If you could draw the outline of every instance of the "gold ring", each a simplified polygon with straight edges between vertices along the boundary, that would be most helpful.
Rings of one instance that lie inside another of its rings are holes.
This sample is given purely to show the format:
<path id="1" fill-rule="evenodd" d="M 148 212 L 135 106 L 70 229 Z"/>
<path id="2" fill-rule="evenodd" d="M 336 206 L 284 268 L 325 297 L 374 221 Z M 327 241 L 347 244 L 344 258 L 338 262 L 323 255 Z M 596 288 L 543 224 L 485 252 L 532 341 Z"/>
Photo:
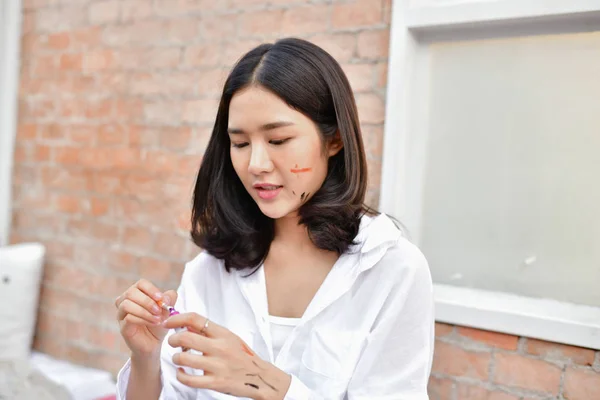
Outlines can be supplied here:
<path id="1" fill-rule="evenodd" d="M 200 334 L 204 334 L 205 331 L 208 327 L 209 323 L 209 319 L 207 318 L 203 327 L 200 332 Z"/>

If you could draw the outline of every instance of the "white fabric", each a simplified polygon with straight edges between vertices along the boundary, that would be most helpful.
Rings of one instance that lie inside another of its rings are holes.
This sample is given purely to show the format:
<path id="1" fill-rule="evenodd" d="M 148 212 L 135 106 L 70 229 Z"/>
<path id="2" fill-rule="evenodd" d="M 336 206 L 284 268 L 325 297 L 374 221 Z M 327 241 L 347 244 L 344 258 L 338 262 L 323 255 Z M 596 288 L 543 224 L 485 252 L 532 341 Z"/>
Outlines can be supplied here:
<path id="1" fill-rule="evenodd" d="M 276 359 L 283 345 L 294 329 L 300 322 L 302 320 L 299 318 L 286 318 L 275 316 L 269 316 L 270 328 L 272 341 L 272 345 L 274 357 Z"/>
<path id="2" fill-rule="evenodd" d="M 0 248 L 0 359 L 29 360 L 35 326 L 45 250 L 43 245 L 36 243 L 27 243 L 8 246 Z"/>
<path id="3" fill-rule="evenodd" d="M 226 272 L 221 261 L 203 252 L 185 266 L 176 307 L 182 312 L 196 312 L 229 329 L 250 345 L 257 355 L 291 375 L 292 381 L 284 400 L 328 399 L 362 399 L 427 400 L 427 384 L 431 368 L 434 340 L 434 319 L 431 275 L 426 260 L 418 248 L 406 240 L 388 217 L 381 215 L 375 218 L 363 217 L 355 245 L 339 258 L 306 310 L 299 324 L 294 328 L 278 354 L 274 357 L 269 319 L 264 272 L 262 268 L 248 277 L 248 271 Z M 230 399 L 234 397 L 206 390 L 193 389 L 178 383 L 171 358 L 177 351 L 164 340 L 161 354 L 162 384 L 161 400 L 190 399 Z M 118 399 L 125 399 L 130 367 L 129 361 L 118 375 Z"/>

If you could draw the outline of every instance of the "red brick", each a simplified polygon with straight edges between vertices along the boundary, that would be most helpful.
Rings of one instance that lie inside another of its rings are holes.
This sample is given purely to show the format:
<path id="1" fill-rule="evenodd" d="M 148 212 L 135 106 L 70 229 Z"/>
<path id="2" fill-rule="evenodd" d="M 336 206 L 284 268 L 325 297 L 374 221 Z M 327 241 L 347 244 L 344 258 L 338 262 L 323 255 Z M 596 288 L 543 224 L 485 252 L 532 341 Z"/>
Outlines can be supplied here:
<path id="1" fill-rule="evenodd" d="M 124 126 L 117 124 L 103 124 L 98 128 L 97 143 L 101 145 L 115 145 L 124 144 L 128 142 L 126 129 Z"/>
<path id="2" fill-rule="evenodd" d="M 46 45 L 49 49 L 54 50 L 64 50 L 69 48 L 71 41 L 71 36 L 69 32 L 59 32 L 47 35 Z"/>
<path id="3" fill-rule="evenodd" d="M 385 114 L 385 106 L 384 102 L 380 96 L 373 93 L 364 93 L 356 95 L 356 101 L 361 124 L 379 124 L 384 122 Z"/>
<path id="4" fill-rule="evenodd" d="M 86 322 L 78 321 L 72 321 L 70 320 L 66 322 L 66 329 L 67 333 L 65 338 L 70 342 L 74 342 L 81 343 L 86 341 L 88 336 L 88 330 L 90 327 Z"/>
<path id="5" fill-rule="evenodd" d="M 82 68 L 87 72 L 95 71 L 110 68 L 112 65 L 114 56 L 112 50 L 97 50 L 95 51 L 86 52 L 83 59 L 82 64 Z"/>
<path id="6" fill-rule="evenodd" d="M 388 67 L 387 60 L 386 62 L 380 63 L 378 64 L 377 69 L 378 70 L 377 75 L 377 86 L 380 88 L 386 88 L 387 86 Z"/>
<path id="7" fill-rule="evenodd" d="M 516 396 L 510 395 L 502 392 L 496 391 L 490 391 L 482 387 L 459 383 L 458 386 L 458 394 L 457 398 L 461 400 L 520 400 L 520 398 Z"/>
<path id="8" fill-rule="evenodd" d="M 35 124 L 31 124 L 23 123 L 18 126 L 17 133 L 17 142 L 33 140 L 37 138 L 38 126 Z"/>
<path id="9" fill-rule="evenodd" d="M 74 214 L 81 213 L 81 201 L 79 197 L 72 196 L 66 195 L 58 195 L 55 200 L 56 207 L 58 211 Z"/>
<path id="10" fill-rule="evenodd" d="M 90 329 L 88 335 L 89 339 L 89 343 L 94 347 L 99 349 L 111 351 L 116 350 L 117 346 L 117 337 L 119 334 L 113 331 L 108 330 L 99 328 L 94 329 Z"/>
<path id="11" fill-rule="evenodd" d="M 218 107 L 218 101 L 211 99 L 204 99 L 200 100 L 190 101 L 185 103 L 182 113 L 182 121 L 190 123 L 214 123 Z"/>
<path id="12" fill-rule="evenodd" d="M 155 3 L 155 7 L 159 16 L 190 15 L 196 13 L 213 11 L 223 7 L 223 3 L 227 4 L 227 2 L 215 2 L 211 0 L 159 0 Z"/>
<path id="13" fill-rule="evenodd" d="M 83 56 L 80 54 L 62 54 L 60 58 L 59 65 L 61 69 L 66 70 L 78 70 L 82 68 L 83 62 Z"/>
<path id="14" fill-rule="evenodd" d="M 223 45 L 219 43 L 206 43 L 193 46 L 190 46 L 185 49 L 184 58 L 184 62 L 186 66 L 205 67 L 214 67 L 220 65 L 223 52 Z"/>
<path id="15" fill-rule="evenodd" d="M 107 265 L 109 269 L 113 271 L 120 272 L 128 274 L 132 274 L 137 273 L 138 257 L 131 254 L 127 252 L 115 250 L 111 250 L 108 255 Z"/>
<path id="16" fill-rule="evenodd" d="M 153 3 L 146 0 L 125 0 L 121 2 L 121 21 L 127 22 L 145 19 L 153 15 L 154 13 L 153 7 Z"/>
<path id="17" fill-rule="evenodd" d="M 247 12 L 239 15 L 238 24 L 239 35 L 243 37 L 252 36 L 277 35 L 282 32 L 283 14 L 284 10 L 270 10 L 266 11 Z"/>
<path id="18" fill-rule="evenodd" d="M 123 356 L 119 356 L 111 354 L 100 354 L 94 357 L 90 363 L 91 367 L 97 368 L 111 372 L 115 376 L 125 363 L 128 357 Z"/>
<path id="19" fill-rule="evenodd" d="M 197 88 L 197 92 L 201 95 L 206 96 L 219 96 L 222 92 L 225 81 L 227 77 L 228 71 L 222 68 L 214 68 L 210 69 L 203 69 L 199 75 L 196 84 Z"/>
<path id="20" fill-rule="evenodd" d="M 373 66 L 369 64 L 346 64 L 342 66 L 347 76 L 352 88 L 353 92 L 362 92 L 372 90 L 374 86 L 374 82 L 375 70 Z"/>
<path id="21" fill-rule="evenodd" d="M 600 399 L 600 372 L 587 369 L 577 369 L 570 367 L 566 371 L 565 375 L 564 390 L 564 398 L 568 400 L 583 400 Z"/>
<path id="22" fill-rule="evenodd" d="M 237 28 L 236 19 L 229 15 L 225 15 L 223 16 L 213 16 L 209 18 L 204 18 L 199 21 L 199 33 L 200 37 L 205 39 L 208 41 L 212 41 L 233 38 L 237 37 Z"/>
<path id="23" fill-rule="evenodd" d="M 145 49 L 132 48 L 118 49 L 113 52 L 113 66 L 117 66 L 122 69 L 128 70 L 133 69 L 167 69 L 174 68 L 179 65 L 181 57 L 181 51 L 179 48 L 163 47 L 157 48 L 149 48 Z"/>
<path id="24" fill-rule="evenodd" d="M 312 5 L 292 8 L 285 10 L 283 15 L 282 30 L 286 35 L 290 36 L 323 32 L 329 29 L 331 14 L 331 5 L 326 4 L 322 5 Z"/>
<path id="25" fill-rule="evenodd" d="M 169 262 L 149 257 L 141 257 L 139 261 L 139 274 L 141 278 L 147 279 L 156 284 L 168 281 L 170 276 L 171 269 L 171 265 Z"/>
<path id="26" fill-rule="evenodd" d="M 448 324 L 436 322 L 435 325 L 435 336 L 438 337 L 443 337 L 449 335 L 453 332 L 454 328 L 453 326 Z"/>
<path id="27" fill-rule="evenodd" d="M 41 178 L 44 185 L 52 188 L 78 191 L 79 190 L 88 190 L 92 189 L 92 177 L 88 172 L 75 169 L 71 169 L 62 167 L 53 167 L 50 166 L 41 168 Z"/>
<path id="28" fill-rule="evenodd" d="M 354 57 L 356 53 L 357 40 L 355 34 L 322 34 L 310 38 L 309 40 L 313 43 L 322 48 L 340 63 L 343 63 L 348 61 Z"/>
<path id="29" fill-rule="evenodd" d="M 354 0 L 350 2 L 334 5 L 332 16 L 332 27 L 338 29 L 350 29 L 378 24 L 383 21 L 383 13 L 381 0 Z"/>
<path id="30" fill-rule="evenodd" d="M 428 394 L 430 400 L 451 400 L 454 398 L 452 396 L 454 383 L 448 379 L 442 379 L 431 376 L 429 380 L 428 385 Z"/>
<path id="31" fill-rule="evenodd" d="M 88 18 L 92 24 L 98 24 L 113 23 L 119 21 L 120 9 L 120 2 L 115 0 L 109 0 L 96 2 L 90 4 L 88 10 Z"/>
<path id="32" fill-rule="evenodd" d="M 389 29 L 382 29 L 384 30 L 368 31 L 361 32 L 358 36 L 358 57 L 365 59 L 379 59 L 388 57 L 389 47 Z"/>
<path id="33" fill-rule="evenodd" d="M 156 239 L 154 247 L 155 251 L 160 254 L 174 259 L 178 259 L 182 260 L 185 253 L 185 249 L 188 239 L 174 234 L 158 233 L 156 235 Z"/>
<path id="34" fill-rule="evenodd" d="M 561 374 L 561 369 L 554 365 L 543 361 L 528 358 L 515 354 L 505 354 L 499 353 L 495 355 L 496 368 L 494 379 L 495 383 L 526 389 L 550 393 L 555 395 L 558 394 Z"/>
<path id="35" fill-rule="evenodd" d="M 227 45 L 225 49 L 222 62 L 224 66 L 230 67 L 236 62 L 245 54 L 249 51 L 264 42 L 262 40 L 254 39 L 242 39 L 244 40 L 239 40 Z"/>
<path id="36" fill-rule="evenodd" d="M 108 215 L 110 208 L 110 200 L 105 198 L 91 198 L 88 203 L 86 211 L 91 215 L 96 217 L 101 216 Z"/>
<path id="37" fill-rule="evenodd" d="M 51 7 L 38 9 L 35 14 L 35 25 L 37 31 L 44 32 L 57 32 L 66 31 L 85 26 L 87 23 L 87 17 L 86 8 L 73 5 L 72 6 L 60 7 Z"/>
<path id="38" fill-rule="evenodd" d="M 151 250 L 153 236 L 152 232 L 148 229 L 144 227 L 126 227 L 123 236 L 123 245 L 127 247 L 132 249 L 145 251 L 147 252 Z"/>
<path id="39" fill-rule="evenodd" d="M 595 351 L 591 349 L 584 348 L 549 342 L 533 339 L 527 339 L 526 346 L 527 353 L 540 356 L 547 359 L 559 360 L 566 362 L 570 362 L 581 365 L 586 365 L 590 366 L 594 363 Z"/>
<path id="40" fill-rule="evenodd" d="M 161 147 L 173 149 L 178 150 L 182 150 L 186 149 L 189 145 L 192 133 L 190 127 L 182 127 L 180 128 L 166 128 L 161 130 L 159 136 L 159 142 Z"/>
<path id="41" fill-rule="evenodd" d="M 158 145 L 159 141 L 159 130 L 149 127 L 135 125 L 129 127 L 128 136 L 129 140 L 129 144 L 131 147 L 148 148 L 152 148 Z"/>
<path id="42" fill-rule="evenodd" d="M 467 351 L 457 346 L 439 341 L 436 341 L 432 371 L 436 372 L 459 377 L 465 377 L 483 380 L 487 380 L 489 373 L 489 366 L 491 359 L 491 354 L 489 353 Z"/>
<path id="43" fill-rule="evenodd" d="M 476 341 L 484 343 L 493 347 L 500 348 L 507 350 L 516 350 L 517 348 L 519 338 L 516 336 L 494 332 L 464 327 L 457 327 L 457 333 L 462 336 L 467 337 Z"/>

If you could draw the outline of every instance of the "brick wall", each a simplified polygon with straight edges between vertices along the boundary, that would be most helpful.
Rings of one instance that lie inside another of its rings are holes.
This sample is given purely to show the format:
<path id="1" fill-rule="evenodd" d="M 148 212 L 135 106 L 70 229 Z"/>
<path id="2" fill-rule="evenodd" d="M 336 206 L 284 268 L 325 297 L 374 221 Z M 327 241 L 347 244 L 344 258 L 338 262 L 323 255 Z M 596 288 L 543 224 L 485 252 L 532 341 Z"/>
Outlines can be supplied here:
<path id="1" fill-rule="evenodd" d="M 436 328 L 436 347 L 429 391 L 431 400 L 548 400 L 552 399 L 583 400 L 600 399 L 600 351 L 558 344 L 527 338 L 437 323 Z"/>
<path id="2" fill-rule="evenodd" d="M 376 206 L 379 194 L 391 0 L 24 0 L 20 102 L 13 189 L 14 212 L 12 242 L 34 240 L 43 242 L 48 249 L 35 347 L 54 356 L 117 372 L 127 354 L 118 332 L 112 300 L 141 275 L 163 288 L 176 288 L 183 266 L 197 251 L 187 238 L 189 207 L 192 184 L 211 129 L 221 84 L 233 63 L 245 51 L 263 41 L 291 35 L 307 38 L 324 47 L 342 64 L 355 91 L 370 165 L 368 203 Z M 561 389 L 567 399 L 591 399 L 575 393 L 596 384 L 600 376 L 596 357 L 596 373 L 587 364 L 592 351 L 575 351 L 584 362 L 542 361 L 561 353 L 538 346 L 539 355 L 525 355 L 533 341 L 507 337 L 504 346 L 484 344 L 503 336 L 442 326 L 431 385 L 433 399 L 485 399 L 487 389 L 522 394 L 513 387 L 539 388 L 553 396 Z M 513 376 L 506 365 L 524 359 L 522 368 L 534 377 Z M 516 399 L 520 396 L 495 397 L 489 399 Z"/>

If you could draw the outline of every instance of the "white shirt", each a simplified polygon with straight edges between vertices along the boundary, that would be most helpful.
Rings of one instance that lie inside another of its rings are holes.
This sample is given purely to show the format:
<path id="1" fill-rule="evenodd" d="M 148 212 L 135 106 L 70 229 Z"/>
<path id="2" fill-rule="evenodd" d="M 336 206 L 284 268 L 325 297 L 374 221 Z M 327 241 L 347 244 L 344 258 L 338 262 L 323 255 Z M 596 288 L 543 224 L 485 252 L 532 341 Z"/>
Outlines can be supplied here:
<path id="1" fill-rule="evenodd" d="M 307 308 L 299 323 L 291 332 L 275 358 L 270 325 L 264 272 L 262 268 L 247 278 L 248 271 L 225 272 L 223 262 L 204 252 L 186 265 L 178 292 L 176 307 L 180 312 L 196 312 L 229 329 L 243 339 L 259 356 L 292 376 L 292 381 L 284 400 L 328 399 L 369 400 L 428 400 L 427 385 L 432 363 L 434 340 L 434 319 L 431 275 L 426 260 L 418 248 L 406 240 L 388 217 L 381 215 L 374 218 L 364 216 L 354 245 L 338 259 Z M 235 397 L 208 390 L 190 388 L 177 381 L 172 357 L 177 351 L 164 340 L 161 351 L 161 371 L 162 389 L 160 400 L 234 399 Z M 118 374 L 117 399 L 125 400 L 130 368 L 129 360 Z"/>
<path id="2" fill-rule="evenodd" d="M 276 359 L 280 351 L 287 339 L 291 334 L 295 328 L 300 322 L 302 318 L 286 318 L 275 316 L 269 316 L 273 354 Z"/>

